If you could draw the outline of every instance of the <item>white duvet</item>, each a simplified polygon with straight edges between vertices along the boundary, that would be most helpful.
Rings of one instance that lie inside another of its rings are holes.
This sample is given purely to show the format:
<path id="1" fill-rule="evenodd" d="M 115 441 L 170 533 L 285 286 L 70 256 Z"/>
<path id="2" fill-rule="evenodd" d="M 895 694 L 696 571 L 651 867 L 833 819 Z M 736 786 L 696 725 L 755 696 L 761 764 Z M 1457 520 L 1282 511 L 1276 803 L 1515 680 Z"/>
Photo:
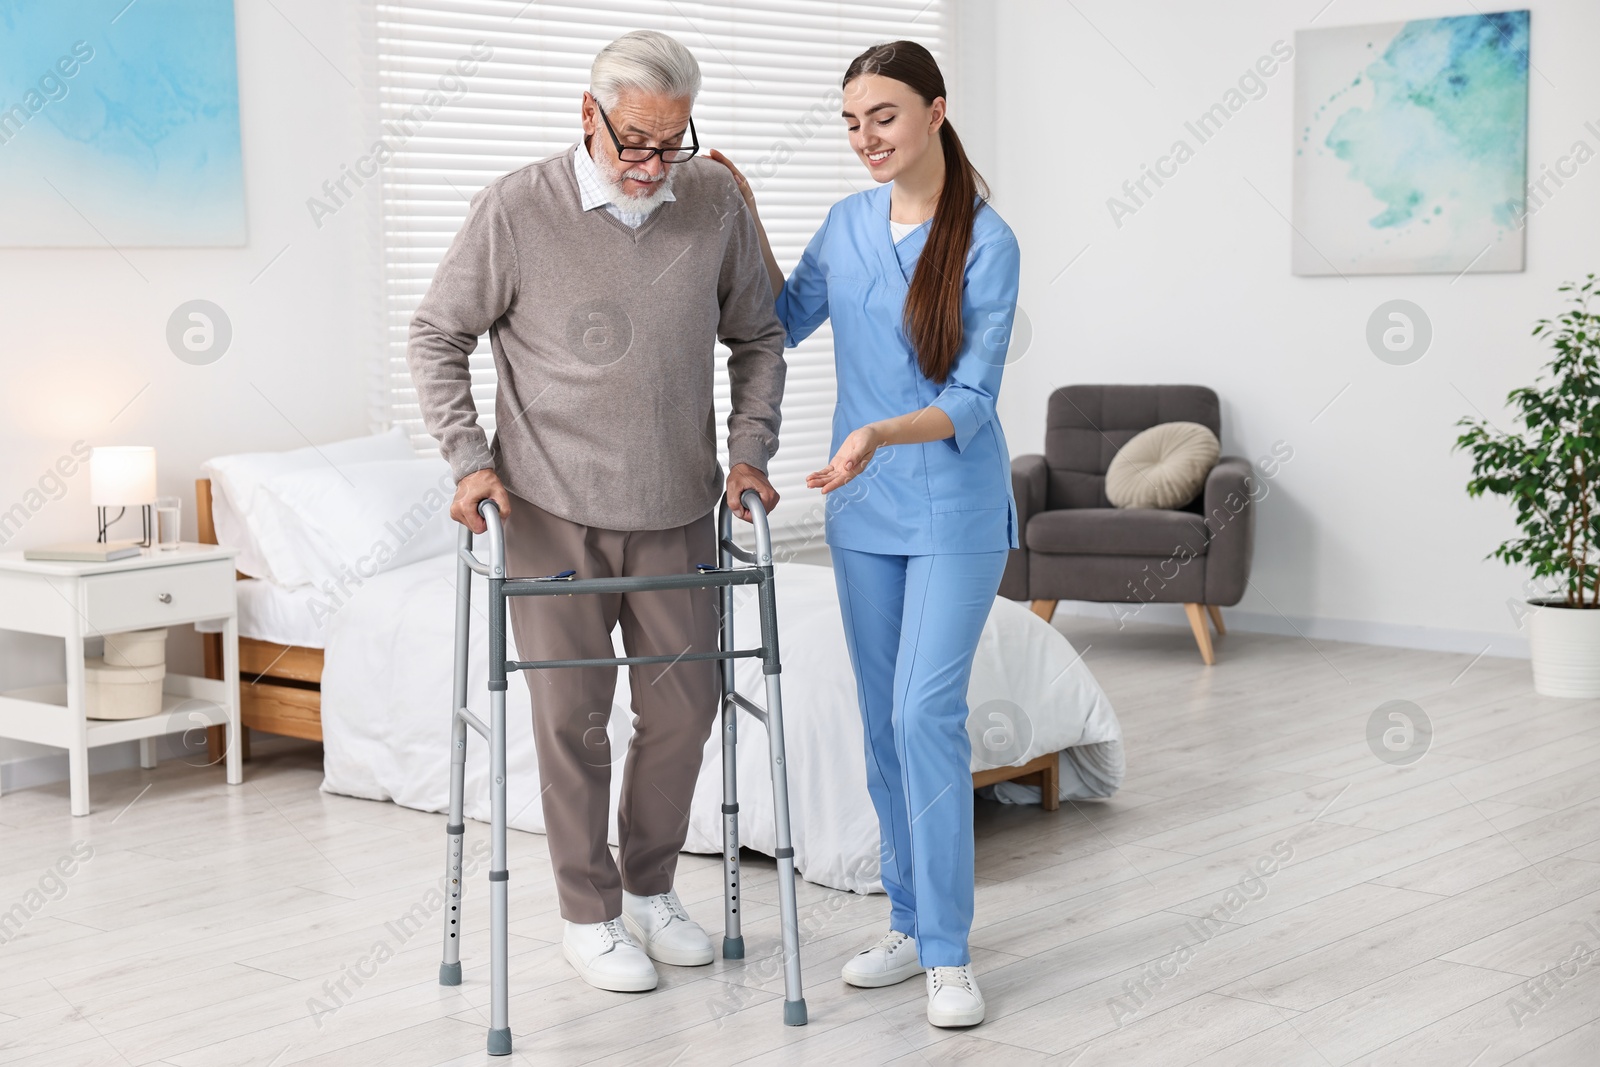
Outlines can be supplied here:
<path id="1" fill-rule="evenodd" d="M 447 811 L 455 561 L 439 555 L 367 580 L 328 618 L 322 684 L 325 790 L 433 811 Z M 792 834 L 798 870 L 810 881 L 855 892 L 878 891 L 878 829 L 866 788 L 861 725 L 831 570 L 825 567 L 781 563 L 776 572 Z M 1066 638 L 1019 603 L 997 598 L 980 641 L 969 692 L 975 770 L 1023 763 L 1051 751 L 1061 751 L 1061 799 L 1110 796 L 1122 781 L 1121 731 L 1111 705 Z M 515 829 L 544 832 L 527 683 L 514 677 L 508 693 L 508 822 Z M 770 855 L 775 849 L 765 728 L 740 712 L 739 768 L 741 843 Z M 721 852 L 721 737 L 712 730 L 691 808 L 687 851 Z M 475 578 L 469 706 L 487 720 L 485 584 Z M 619 671 L 610 729 L 615 760 L 611 796 L 612 844 L 622 767 L 632 731 L 627 669 Z M 469 731 L 465 803 L 467 817 L 488 821 L 487 744 Z M 734 611 L 740 648 L 760 645 L 754 592 L 742 588 Z M 737 668 L 739 690 L 761 706 L 766 701 L 758 660 L 740 659 Z M 1038 802 L 1038 789 L 1005 782 L 990 794 L 1009 802 Z"/>

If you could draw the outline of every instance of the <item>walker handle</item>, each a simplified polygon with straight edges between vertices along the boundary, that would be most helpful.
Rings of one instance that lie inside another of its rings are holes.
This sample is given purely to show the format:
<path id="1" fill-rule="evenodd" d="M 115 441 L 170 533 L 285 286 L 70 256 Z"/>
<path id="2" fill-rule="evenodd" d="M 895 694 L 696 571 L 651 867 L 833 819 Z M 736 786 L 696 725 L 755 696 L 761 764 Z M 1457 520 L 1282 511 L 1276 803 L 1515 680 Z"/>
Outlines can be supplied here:
<path id="1" fill-rule="evenodd" d="M 487 498 L 480 501 L 477 506 L 478 513 L 486 522 L 486 531 L 489 542 L 489 559 L 487 565 L 479 563 L 478 567 L 486 567 L 478 572 L 492 578 L 506 578 L 504 540 L 502 520 L 498 506 L 492 499 Z M 476 557 L 466 548 L 460 550 L 476 562 Z"/>
<path id="2" fill-rule="evenodd" d="M 751 488 L 744 491 L 740 498 L 742 506 L 750 513 L 756 536 L 756 548 L 753 561 L 758 566 L 772 565 L 771 536 L 766 509 L 757 490 Z M 732 544 L 732 513 L 727 501 L 727 495 L 724 491 L 720 499 L 718 522 L 719 536 L 722 541 Z"/>

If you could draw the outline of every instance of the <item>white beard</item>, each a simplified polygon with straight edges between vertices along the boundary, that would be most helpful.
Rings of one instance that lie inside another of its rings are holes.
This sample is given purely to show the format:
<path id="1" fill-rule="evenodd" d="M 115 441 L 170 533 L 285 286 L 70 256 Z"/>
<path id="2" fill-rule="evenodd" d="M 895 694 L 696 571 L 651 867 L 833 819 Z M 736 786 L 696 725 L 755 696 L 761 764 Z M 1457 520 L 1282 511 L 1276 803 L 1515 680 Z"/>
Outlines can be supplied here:
<path id="1" fill-rule="evenodd" d="M 649 216 L 663 203 L 671 189 L 673 172 L 669 170 L 663 178 L 654 182 L 650 193 L 643 197 L 631 196 L 624 191 L 620 182 L 604 164 L 598 164 L 595 173 L 610 203 L 627 213 Z M 628 170 L 622 177 L 645 181 L 650 179 L 643 171 Z"/>

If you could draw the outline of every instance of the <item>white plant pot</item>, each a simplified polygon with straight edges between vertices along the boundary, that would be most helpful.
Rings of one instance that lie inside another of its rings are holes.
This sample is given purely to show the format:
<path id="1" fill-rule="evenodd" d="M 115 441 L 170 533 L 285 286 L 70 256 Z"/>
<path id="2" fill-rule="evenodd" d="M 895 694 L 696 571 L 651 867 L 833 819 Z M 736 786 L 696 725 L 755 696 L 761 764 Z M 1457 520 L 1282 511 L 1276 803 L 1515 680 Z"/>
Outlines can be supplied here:
<path id="1" fill-rule="evenodd" d="M 1548 696 L 1582 698 L 1600 698 L 1600 608 L 1576 609 L 1529 601 L 1533 611 L 1530 621 L 1532 664 L 1536 693 Z"/>

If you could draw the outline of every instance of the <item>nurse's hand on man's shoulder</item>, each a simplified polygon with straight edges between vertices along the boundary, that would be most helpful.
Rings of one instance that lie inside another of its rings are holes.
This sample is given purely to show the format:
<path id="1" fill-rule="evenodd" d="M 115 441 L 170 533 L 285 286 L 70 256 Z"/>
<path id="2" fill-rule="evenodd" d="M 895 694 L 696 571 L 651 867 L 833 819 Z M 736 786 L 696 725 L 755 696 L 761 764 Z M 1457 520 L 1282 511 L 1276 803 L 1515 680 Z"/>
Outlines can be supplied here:
<path id="1" fill-rule="evenodd" d="M 726 482 L 726 495 L 732 513 L 744 521 L 751 521 L 751 515 L 741 502 L 744 493 L 751 489 L 756 490 L 766 511 L 770 515 L 778 504 L 779 496 L 764 472 L 747 463 L 737 463 L 730 469 Z"/>
<path id="2" fill-rule="evenodd" d="M 715 149 L 709 149 L 707 153 L 709 157 L 724 166 L 732 173 L 739 191 L 747 206 L 753 214 L 757 214 L 753 191 L 742 172 L 722 153 Z"/>
<path id="3" fill-rule="evenodd" d="M 509 513 L 509 495 L 493 468 L 482 468 L 463 477 L 457 485 L 450 512 L 452 520 L 467 526 L 475 534 L 484 533 L 488 525 L 478 512 L 478 504 L 487 498 L 495 502 L 503 520 Z"/>

